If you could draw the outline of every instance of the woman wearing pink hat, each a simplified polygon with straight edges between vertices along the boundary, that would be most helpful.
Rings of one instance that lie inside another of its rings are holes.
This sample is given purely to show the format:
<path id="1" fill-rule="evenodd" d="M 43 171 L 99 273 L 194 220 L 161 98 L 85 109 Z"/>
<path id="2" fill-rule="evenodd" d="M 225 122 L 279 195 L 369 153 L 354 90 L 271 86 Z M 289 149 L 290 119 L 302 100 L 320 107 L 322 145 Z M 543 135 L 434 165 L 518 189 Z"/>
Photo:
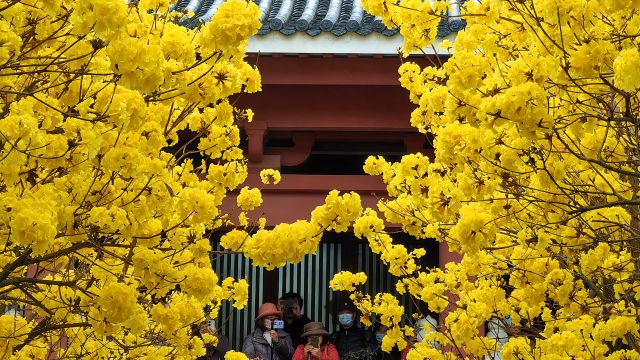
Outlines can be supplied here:
<path id="1" fill-rule="evenodd" d="M 258 314 L 256 318 L 256 327 L 254 331 L 244 338 L 242 352 L 248 357 L 253 360 L 287 360 L 291 359 L 293 353 L 292 340 L 289 334 L 287 333 L 278 326 L 282 316 L 281 312 L 277 308 L 275 304 L 271 303 L 265 303 L 260 306 Z"/>
<path id="2" fill-rule="evenodd" d="M 304 331 L 301 337 L 306 343 L 298 346 L 295 351 L 292 360 L 339 360 L 339 356 L 337 350 L 334 345 L 328 342 L 328 333 L 321 322 L 310 322 L 304 326 Z"/>

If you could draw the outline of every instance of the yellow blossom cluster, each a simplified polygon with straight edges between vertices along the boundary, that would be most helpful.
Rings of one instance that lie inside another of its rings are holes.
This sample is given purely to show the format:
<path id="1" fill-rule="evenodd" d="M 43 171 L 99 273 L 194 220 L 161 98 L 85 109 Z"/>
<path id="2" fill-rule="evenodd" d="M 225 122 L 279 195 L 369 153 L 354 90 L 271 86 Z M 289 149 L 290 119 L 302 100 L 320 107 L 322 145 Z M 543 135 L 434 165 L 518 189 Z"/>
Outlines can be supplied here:
<path id="1" fill-rule="evenodd" d="M 249 287 L 247 282 L 244 278 L 237 281 L 230 277 L 225 279 L 222 283 L 222 287 L 224 299 L 233 300 L 233 307 L 237 309 L 243 309 L 247 305 L 248 299 L 248 289 Z"/>
<path id="2" fill-rule="evenodd" d="M 503 359 L 640 359 L 639 299 L 640 217 L 640 137 L 637 130 L 640 123 L 640 14 L 637 2 L 598 0 L 448 1 L 364 0 L 364 8 L 401 32 L 404 38 L 403 55 L 428 48 L 434 42 L 438 24 L 452 20 L 444 14 L 455 14 L 467 24 L 452 43 L 443 44 L 453 52 L 445 63 L 422 67 L 409 60 L 399 67 L 399 80 L 415 107 L 410 119 L 413 126 L 433 139 L 435 157 L 413 153 L 392 164 L 380 156 L 368 158 L 363 169 L 372 176 L 380 176 L 387 186 L 388 198 L 379 200 L 377 210 L 365 209 L 352 226 L 357 237 L 364 238 L 397 278 L 396 290 L 444 316 L 437 331 L 411 347 L 407 359 L 472 357 L 481 358 L 500 352 Z M 355 275 L 340 273 L 331 284 L 335 290 L 347 290 L 366 316 L 379 318 L 396 330 L 407 325 L 391 298 L 372 299 L 355 287 L 363 283 Z M 419 259 L 425 250 L 409 251 L 386 232 L 385 225 L 394 224 L 418 239 L 432 238 L 447 244 L 447 248 L 462 255 L 462 260 L 439 269 L 424 267 Z M 399 346 L 413 334 L 395 331 L 383 347 Z M 489 320 L 498 324 L 504 339 L 480 331 Z M 416 320 L 425 314 L 413 314 Z"/>
<path id="3" fill-rule="evenodd" d="M 244 210 L 249 211 L 254 209 L 258 207 L 262 204 L 262 199 L 260 190 L 256 188 L 251 189 L 247 187 L 243 187 L 238 195 L 236 199 L 238 207 Z"/>
<path id="4" fill-rule="evenodd" d="M 348 271 L 341 271 L 333 276 L 332 280 L 330 282 L 330 286 L 332 290 L 337 291 L 354 291 L 358 285 L 361 285 L 365 283 L 367 279 L 367 276 L 361 272 L 354 274 Z"/>
<path id="5" fill-rule="evenodd" d="M 262 169 L 260 173 L 260 177 L 263 184 L 269 184 L 272 180 L 273 184 L 278 184 L 281 180 L 281 175 L 279 171 L 274 169 Z"/>
<path id="6" fill-rule="evenodd" d="M 252 260 L 254 266 L 263 266 L 270 269 L 289 263 L 294 264 L 300 262 L 305 255 L 317 252 L 318 246 L 324 232 L 330 230 L 341 232 L 347 231 L 349 227 L 360 215 L 362 211 L 359 194 L 353 192 L 341 194 L 334 189 L 325 199 L 325 204 L 318 206 L 313 210 L 310 220 L 299 220 L 289 224 L 279 224 L 267 230 L 264 225 L 264 219 L 255 227 L 250 226 L 244 213 L 240 214 L 239 228 L 244 226 L 245 230 L 237 228 L 230 231 L 221 236 L 220 243 L 226 249 L 232 251 L 239 251 Z M 243 188 L 238 197 L 238 205 L 249 211 L 252 205 L 261 201 L 258 189 Z"/>
<path id="7" fill-rule="evenodd" d="M 225 354 L 225 360 L 248 360 L 248 358 L 244 353 L 231 350 Z"/>

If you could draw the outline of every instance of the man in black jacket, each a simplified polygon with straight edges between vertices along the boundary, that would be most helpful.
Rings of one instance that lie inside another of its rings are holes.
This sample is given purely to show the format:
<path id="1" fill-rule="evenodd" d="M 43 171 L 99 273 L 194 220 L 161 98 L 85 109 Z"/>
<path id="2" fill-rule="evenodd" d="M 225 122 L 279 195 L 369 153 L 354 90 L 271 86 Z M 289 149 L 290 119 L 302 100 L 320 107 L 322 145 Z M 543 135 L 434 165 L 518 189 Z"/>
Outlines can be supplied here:
<path id="1" fill-rule="evenodd" d="M 330 335 L 330 341 L 336 346 L 341 360 L 357 360 L 368 359 L 372 355 L 371 342 L 371 333 L 357 325 L 357 308 L 351 302 L 345 301 L 340 303 L 337 309 L 337 315 L 339 326 L 339 330 Z"/>
<path id="2" fill-rule="evenodd" d="M 283 315 L 284 321 L 284 331 L 291 335 L 294 350 L 299 345 L 303 343 L 301 337 L 305 325 L 312 321 L 306 315 L 302 314 L 302 309 L 304 302 L 301 296 L 294 292 L 288 292 L 282 296 L 279 300 L 278 306 Z"/>

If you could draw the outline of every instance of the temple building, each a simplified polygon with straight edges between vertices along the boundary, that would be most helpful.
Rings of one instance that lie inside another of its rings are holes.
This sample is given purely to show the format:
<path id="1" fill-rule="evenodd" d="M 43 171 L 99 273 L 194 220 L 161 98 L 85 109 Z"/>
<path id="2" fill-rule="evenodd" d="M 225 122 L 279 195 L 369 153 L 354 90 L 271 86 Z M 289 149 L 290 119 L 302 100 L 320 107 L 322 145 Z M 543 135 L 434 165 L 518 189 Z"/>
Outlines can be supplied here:
<path id="1" fill-rule="evenodd" d="M 326 195 L 332 189 L 359 192 L 365 206 L 374 207 L 378 198 L 386 196 L 381 179 L 363 174 L 362 166 L 368 155 L 382 155 L 388 160 L 398 160 L 406 153 L 434 154 L 427 138 L 409 125 L 410 114 L 414 107 L 409 101 L 408 92 L 399 86 L 397 69 L 404 59 L 397 54 L 403 40 L 397 30 L 387 29 L 380 20 L 364 11 L 359 0 L 255 0 L 261 11 L 262 29 L 249 42 L 249 62 L 257 65 L 262 75 L 262 93 L 239 96 L 235 106 L 254 109 L 255 119 L 243 127 L 250 172 L 246 185 L 262 188 L 264 203 L 258 213 L 251 214 L 256 218 L 267 213 L 268 226 L 308 218 L 314 207 L 323 203 Z M 337 296 L 327 287 L 333 274 L 342 270 L 363 271 L 369 276 L 365 291 L 371 294 L 395 290 L 395 282 L 377 256 L 369 251 L 366 242 L 359 240 L 351 233 L 332 233 L 325 236 L 316 254 L 309 255 L 300 263 L 271 271 L 250 266 L 250 261 L 240 255 L 226 255 L 213 258 L 214 267 L 220 275 L 247 278 L 250 284 L 250 304 L 242 311 L 234 311 L 227 305 L 222 309 L 219 327 L 232 339 L 234 348 L 238 349 L 244 335 L 252 331 L 255 313 L 262 302 L 275 302 L 282 293 L 296 291 L 306 300 L 302 311 L 312 319 L 325 323 L 330 331 L 335 330 L 334 305 Z M 174 8 L 194 16 L 186 16 L 180 21 L 184 26 L 194 27 L 211 20 L 223 0 L 179 0 Z M 426 248 L 425 266 L 442 266 L 456 257 L 435 241 L 417 240 L 399 232 L 394 238 L 409 247 L 418 246 Z M 448 14 L 443 14 L 438 33 L 440 39 L 452 39 L 465 25 L 454 5 Z M 437 45 L 410 60 L 423 64 L 441 64 L 450 54 L 436 50 Z M 261 184 L 258 174 L 262 168 L 278 168 L 282 174 L 282 182 L 274 186 Z M 406 301 L 407 312 L 413 311 L 411 302 Z M 232 208 L 234 199 L 228 199 L 228 209 Z"/>

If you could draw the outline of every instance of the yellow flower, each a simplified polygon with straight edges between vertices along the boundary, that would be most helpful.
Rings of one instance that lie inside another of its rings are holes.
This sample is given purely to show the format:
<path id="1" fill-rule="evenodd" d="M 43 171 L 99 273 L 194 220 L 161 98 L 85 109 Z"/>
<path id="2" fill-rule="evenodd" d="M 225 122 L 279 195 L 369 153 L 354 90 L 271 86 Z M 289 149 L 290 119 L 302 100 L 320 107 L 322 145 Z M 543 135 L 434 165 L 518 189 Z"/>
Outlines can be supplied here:
<path id="1" fill-rule="evenodd" d="M 221 237 L 220 242 L 223 247 L 230 250 L 237 251 L 241 250 L 244 245 L 249 237 L 249 234 L 243 231 L 234 229 L 229 232 Z"/>
<path id="2" fill-rule="evenodd" d="M 10 22 L 3 18 L 0 22 L 0 41 L 4 45 L 0 49 L 0 62 L 4 63 L 10 59 L 11 57 L 15 56 L 19 49 L 21 43 L 21 39 L 17 34 L 10 30 Z"/>
<path id="3" fill-rule="evenodd" d="M 274 169 L 262 169 L 260 173 L 260 177 L 263 184 L 269 184 L 272 180 L 274 184 L 278 184 L 281 180 L 281 175 L 279 171 Z"/>
<path id="4" fill-rule="evenodd" d="M 311 221 L 322 228 L 329 230 L 333 229 L 337 232 L 343 232 L 347 230 L 351 222 L 359 216 L 362 210 L 360 201 L 360 197 L 357 193 L 353 192 L 341 195 L 337 190 L 332 190 L 327 196 L 325 200 L 325 204 L 317 207 L 313 211 L 311 215 Z"/>
<path id="5" fill-rule="evenodd" d="M 202 28 L 199 41 L 204 49 L 217 49 L 228 50 L 230 47 L 235 46 L 248 37 L 255 34 L 259 29 L 261 25 L 258 19 L 260 15 L 260 11 L 258 7 L 255 3 L 242 0 L 230 0 L 221 4 L 211 21 L 204 24 Z"/>
<path id="6" fill-rule="evenodd" d="M 354 234 L 359 238 L 365 237 L 368 238 L 372 236 L 376 233 L 381 232 L 384 228 L 384 224 L 382 219 L 378 218 L 377 214 L 373 209 L 367 208 L 364 212 L 362 216 L 355 221 L 354 228 Z"/>
<path id="7" fill-rule="evenodd" d="M 218 277 L 214 271 L 208 265 L 205 267 L 200 267 L 190 264 L 189 263 L 182 271 L 184 278 L 181 284 L 181 288 L 184 293 L 192 296 L 203 303 L 206 303 L 213 300 L 215 293 L 215 285 L 218 281 Z"/>
<path id="8" fill-rule="evenodd" d="M 224 280 L 222 284 L 222 288 L 226 298 L 234 301 L 233 307 L 237 309 L 243 309 L 248 302 L 248 293 L 249 285 L 245 279 L 239 279 L 238 281 L 234 281 L 234 279 L 229 277 Z"/>
<path id="9" fill-rule="evenodd" d="M 356 286 L 364 284 L 367 280 L 367 276 L 362 272 L 354 274 L 348 271 L 341 271 L 333 276 L 332 280 L 330 282 L 330 288 L 334 291 L 354 291 Z"/>
<path id="10" fill-rule="evenodd" d="M 203 333 L 202 335 L 203 343 L 209 346 L 214 346 L 214 347 L 218 345 L 218 338 L 215 336 L 208 333 Z"/>
<path id="11" fill-rule="evenodd" d="M 247 356 L 243 353 L 241 352 L 237 352 L 233 350 L 229 351 L 225 354 L 225 360 L 249 360 Z"/>
<path id="12" fill-rule="evenodd" d="M 624 91 L 633 92 L 640 88 L 640 77 L 637 70 L 640 66 L 640 53 L 636 45 L 633 47 L 622 50 L 615 59 L 613 64 L 614 76 L 614 85 Z"/>
<path id="13" fill-rule="evenodd" d="M 134 314 L 136 308 L 137 298 L 135 289 L 123 283 L 110 283 L 103 288 L 97 301 L 97 303 L 100 307 L 100 312 L 107 321 L 114 323 L 121 323 L 125 321 Z"/>
<path id="14" fill-rule="evenodd" d="M 251 189 L 248 187 L 243 187 L 237 197 L 237 203 L 238 207 L 245 211 L 249 211 L 254 209 L 258 207 L 262 204 L 262 199 L 261 194 L 259 189 L 255 188 Z"/>
<path id="15" fill-rule="evenodd" d="M 8 315 L 2 315 L 0 318 L 0 346 L 9 353 L 11 353 L 14 347 L 22 343 L 27 337 L 31 328 L 31 326 L 24 317 Z"/>

